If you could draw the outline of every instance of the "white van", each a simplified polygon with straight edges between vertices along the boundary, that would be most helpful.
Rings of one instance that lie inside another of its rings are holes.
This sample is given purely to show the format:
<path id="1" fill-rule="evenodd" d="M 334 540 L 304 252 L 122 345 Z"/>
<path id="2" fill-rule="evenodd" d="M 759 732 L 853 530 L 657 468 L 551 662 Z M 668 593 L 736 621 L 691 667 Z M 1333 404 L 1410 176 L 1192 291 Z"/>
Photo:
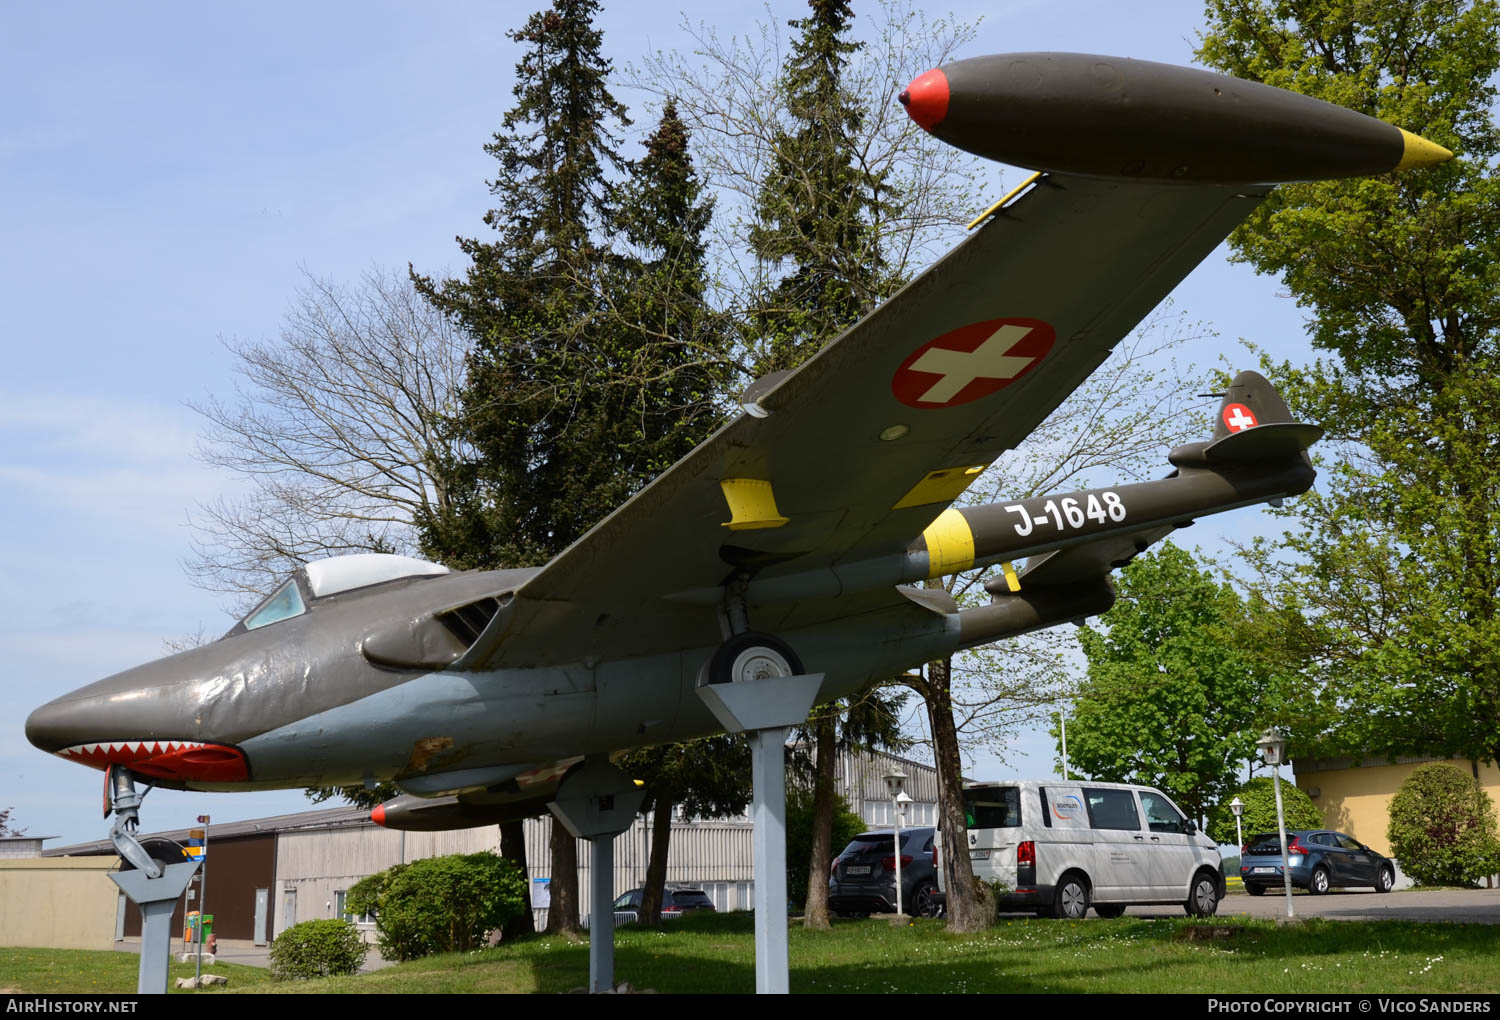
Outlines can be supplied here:
<path id="1" fill-rule="evenodd" d="M 1082 918 L 1091 905 L 1100 917 L 1119 917 L 1128 905 L 1181 904 L 1191 916 L 1214 915 L 1225 888 L 1218 848 L 1159 790 L 1134 785 L 1056 780 L 1018 780 L 968 785 L 964 788 L 969 856 L 977 879 L 1000 884 L 999 906 L 1002 911 L 1024 910 L 1059 918 Z M 944 882 L 944 868 L 938 867 L 938 880 Z"/>

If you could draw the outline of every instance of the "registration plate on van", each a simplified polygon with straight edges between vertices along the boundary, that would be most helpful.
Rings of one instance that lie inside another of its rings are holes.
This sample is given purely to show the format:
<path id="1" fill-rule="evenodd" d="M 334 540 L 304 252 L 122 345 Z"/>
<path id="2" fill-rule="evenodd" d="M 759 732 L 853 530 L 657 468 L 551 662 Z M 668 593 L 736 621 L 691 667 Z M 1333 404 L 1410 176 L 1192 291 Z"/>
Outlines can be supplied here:
<path id="1" fill-rule="evenodd" d="M 971 850 L 970 855 L 971 861 L 980 860 L 988 860 L 990 857 L 990 850 Z"/>

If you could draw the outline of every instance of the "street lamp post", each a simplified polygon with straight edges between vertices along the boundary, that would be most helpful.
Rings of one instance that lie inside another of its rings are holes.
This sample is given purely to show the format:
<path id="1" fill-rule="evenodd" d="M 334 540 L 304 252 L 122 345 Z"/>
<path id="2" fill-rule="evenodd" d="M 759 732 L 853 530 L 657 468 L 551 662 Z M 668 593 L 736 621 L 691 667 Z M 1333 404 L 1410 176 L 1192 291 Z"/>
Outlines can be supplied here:
<path id="1" fill-rule="evenodd" d="M 892 799 L 896 815 L 894 837 L 895 886 L 897 915 L 903 914 L 901 867 L 901 817 L 911 799 L 905 792 L 904 787 L 907 776 L 898 767 L 884 776 L 888 791 Z"/>
<path id="2" fill-rule="evenodd" d="M 1272 765 L 1279 838 L 1281 851 L 1283 880 L 1288 919 L 1294 917 L 1283 803 L 1279 778 L 1279 765 L 1285 760 L 1286 740 L 1276 729 L 1268 729 L 1257 742 L 1266 763 Z"/>
<path id="3" fill-rule="evenodd" d="M 1229 805 L 1236 819 L 1237 844 L 1241 847 L 1242 854 L 1244 845 L 1241 821 L 1245 806 L 1238 794 Z"/>

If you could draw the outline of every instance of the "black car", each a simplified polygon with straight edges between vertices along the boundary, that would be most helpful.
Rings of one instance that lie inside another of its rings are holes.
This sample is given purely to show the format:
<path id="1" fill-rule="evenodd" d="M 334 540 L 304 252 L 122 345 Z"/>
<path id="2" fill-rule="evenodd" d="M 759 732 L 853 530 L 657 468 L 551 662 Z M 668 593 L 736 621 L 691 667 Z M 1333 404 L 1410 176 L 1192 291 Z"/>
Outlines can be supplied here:
<path id="1" fill-rule="evenodd" d="M 698 911 L 717 912 L 713 902 L 702 890 L 687 888 L 669 888 L 664 890 L 661 914 L 663 920 L 680 919 L 684 914 Z M 635 912 L 638 918 L 643 896 L 642 889 L 634 889 L 619 896 L 614 904 L 615 913 Z"/>
<path id="2" fill-rule="evenodd" d="M 1291 884 L 1316 895 L 1325 893 L 1331 888 L 1369 886 L 1382 893 L 1390 891 L 1396 881 L 1393 862 L 1343 833 L 1323 830 L 1296 830 L 1288 832 L 1287 855 Z M 1241 876 L 1247 893 L 1260 896 L 1269 888 L 1283 888 L 1280 836 L 1273 832 L 1253 836 L 1242 849 Z"/>
<path id="3" fill-rule="evenodd" d="M 894 831 L 864 833 L 855 837 L 834 860 L 829 885 L 829 907 L 840 916 L 859 917 L 875 913 L 892 913 L 896 911 L 895 874 L 896 868 Z M 946 900 L 936 881 L 933 826 L 902 829 L 901 877 L 902 881 L 902 908 L 909 914 L 928 917 L 941 916 Z"/>

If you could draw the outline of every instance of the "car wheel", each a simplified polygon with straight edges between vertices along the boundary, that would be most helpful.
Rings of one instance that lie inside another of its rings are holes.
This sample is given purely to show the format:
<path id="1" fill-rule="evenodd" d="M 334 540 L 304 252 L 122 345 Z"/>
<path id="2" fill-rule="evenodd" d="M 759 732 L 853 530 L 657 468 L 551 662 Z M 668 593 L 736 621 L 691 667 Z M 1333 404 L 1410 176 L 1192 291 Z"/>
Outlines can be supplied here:
<path id="1" fill-rule="evenodd" d="M 1244 886 L 1246 893 L 1252 896 L 1262 896 L 1266 891 L 1266 887 L 1262 885 L 1249 883 L 1245 883 Z"/>
<path id="2" fill-rule="evenodd" d="M 1216 913 L 1219 900 L 1217 883 L 1211 875 L 1200 873 L 1193 881 L 1188 899 L 1183 905 L 1188 916 L 1201 917 L 1210 917 Z"/>
<path id="3" fill-rule="evenodd" d="M 1329 891 L 1329 875 L 1326 869 L 1320 866 L 1314 870 L 1308 884 L 1308 891 L 1314 895 L 1323 895 Z"/>
<path id="4" fill-rule="evenodd" d="M 1060 880 L 1056 890 L 1051 916 L 1055 918 L 1077 920 L 1084 918 L 1090 906 L 1090 891 L 1087 883 L 1079 874 L 1067 874 Z"/>
<path id="5" fill-rule="evenodd" d="M 1095 904 L 1093 908 L 1096 914 L 1102 918 L 1116 918 L 1121 917 L 1125 913 L 1126 905 L 1120 904 Z"/>
<path id="6" fill-rule="evenodd" d="M 913 908 L 912 913 L 919 917 L 934 918 L 942 916 L 944 911 L 943 903 L 939 899 L 940 892 L 935 884 L 931 882 L 926 882 L 919 885 L 913 897 Z"/>
<path id="7" fill-rule="evenodd" d="M 1391 891 L 1394 885 L 1394 870 L 1389 866 L 1383 866 L 1381 870 L 1374 889 L 1379 893 L 1387 893 Z"/>

